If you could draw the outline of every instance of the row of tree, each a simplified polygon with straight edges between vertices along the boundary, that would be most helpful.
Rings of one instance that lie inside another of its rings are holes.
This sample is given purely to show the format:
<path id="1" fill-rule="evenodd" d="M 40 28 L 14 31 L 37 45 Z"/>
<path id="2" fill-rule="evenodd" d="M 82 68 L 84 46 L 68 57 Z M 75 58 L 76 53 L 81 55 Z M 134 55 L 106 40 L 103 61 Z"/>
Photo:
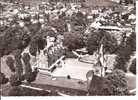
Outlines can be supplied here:
<path id="1" fill-rule="evenodd" d="M 8 82 L 9 81 L 12 86 L 17 86 L 21 84 L 23 80 L 24 81 L 25 80 L 30 83 L 30 82 L 35 81 L 35 80 L 37 76 L 38 71 L 36 68 L 33 72 L 30 64 L 30 55 L 28 53 L 24 53 L 22 57 L 20 56 L 19 51 L 16 51 L 19 53 L 15 53 L 19 55 L 18 56 L 16 55 L 14 60 L 12 57 L 7 57 L 6 62 L 8 66 L 12 73 L 13 73 L 9 79 L 5 77 L 5 76 L 2 72 L 0 75 L 0 83 L 3 84 Z M 23 60 L 24 64 L 24 69 L 23 67 L 23 63 L 22 65 L 21 59 Z"/>

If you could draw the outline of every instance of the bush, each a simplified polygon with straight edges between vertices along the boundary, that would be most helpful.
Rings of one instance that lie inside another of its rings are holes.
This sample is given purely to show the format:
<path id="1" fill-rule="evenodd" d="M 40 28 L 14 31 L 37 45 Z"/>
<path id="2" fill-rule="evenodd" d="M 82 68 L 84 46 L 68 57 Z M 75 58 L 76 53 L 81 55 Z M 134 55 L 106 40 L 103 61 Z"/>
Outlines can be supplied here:
<path id="1" fill-rule="evenodd" d="M 7 57 L 6 63 L 11 71 L 14 72 L 15 72 L 14 61 L 12 57 Z"/>
<path id="2" fill-rule="evenodd" d="M 83 35 L 77 32 L 73 32 L 75 33 L 65 33 L 64 36 L 63 45 L 69 49 L 70 50 L 80 49 L 80 48 L 84 47 L 85 43 L 84 45 L 83 36 Z"/>
<path id="3" fill-rule="evenodd" d="M 136 60 L 135 58 L 132 62 L 132 63 L 129 69 L 130 71 L 131 72 L 136 75 Z"/>
<path id="4" fill-rule="evenodd" d="M 0 86 L 2 84 L 6 84 L 9 80 L 10 79 L 6 78 L 6 76 L 4 75 L 5 74 L 0 72 Z"/>
<path id="5" fill-rule="evenodd" d="M 113 94 L 111 95 L 127 95 L 128 94 L 128 90 L 127 79 L 125 76 L 125 73 L 121 70 L 115 70 L 110 74 L 109 74 L 106 76 L 105 76 L 112 84 Z"/>

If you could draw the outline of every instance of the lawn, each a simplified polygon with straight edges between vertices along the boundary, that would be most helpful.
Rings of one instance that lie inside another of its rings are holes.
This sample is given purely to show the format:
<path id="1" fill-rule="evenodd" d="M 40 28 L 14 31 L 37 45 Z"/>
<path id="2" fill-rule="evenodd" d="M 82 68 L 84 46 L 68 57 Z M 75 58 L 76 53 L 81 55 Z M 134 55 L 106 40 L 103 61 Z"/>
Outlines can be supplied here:
<path id="1" fill-rule="evenodd" d="M 59 68 L 56 69 L 52 74 L 53 76 L 58 77 L 67 77 L 69 74 L 72 79 L 76 79 L 84 81 L 88 80 L 86 78 L 86 73 L 90 70 L 94 69 L 93 66 L 93 64 L 84 63 L 79 61 L 77 60 L 79 59 L 72 59 L 74 58 L 71 59 L 69 58 L 65 60 L 65 65 L 63 67 Z"/>

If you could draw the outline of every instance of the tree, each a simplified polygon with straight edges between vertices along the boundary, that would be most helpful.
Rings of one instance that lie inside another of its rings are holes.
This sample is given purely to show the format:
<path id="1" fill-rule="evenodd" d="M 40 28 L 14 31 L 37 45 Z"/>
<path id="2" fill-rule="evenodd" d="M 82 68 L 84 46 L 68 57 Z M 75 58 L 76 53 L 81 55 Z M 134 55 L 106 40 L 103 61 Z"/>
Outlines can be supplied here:
<path id="1" fill-rule="evenodd" d="M 15 70 L 16 74 L 20 80 L 24 80 L 22 74 L 23 76 L 23 68 L 21 60 L 21 56 L 22 50 L 16 50 L 14 51 L 15 63 Z"/>
<path id="2" fill-rule="evenodd" d="M 121 41 L 123 42 L 119 45 L 117 50 L 116 53 L 118 55 L 116 59 L 115 69 L 120 69 L 126 72 L 127 70 L 127 66 L 128 68 L 127 63 L 129 60 L 131 55 L 133 55 L 133 54 L 136 50 L 136 33 L 134 32 L 133 31 L 129 37 L 125 37 L 124 40 L 125 41 Z"/>
<path id="3" fill-rule="evenodd" d="M 22 84 L 21 80 L 20 80 L 18 75 L 17 74 L 13 74 L 13 76 L 12 74 L 9 81 L 12 87 L 13 86 L 17 86 Z"/>
<path id="4" fill-rule="evenodd" d="M 131 67 L 130 65 L 129 71 L 136 75 L 136 60 L 135 58 L 132 62 Z"/>
<path id="5" fill-rule="evenodd" d="M 32 36 L 36 34 L 38 34 L 36 33 L 40 30 L 41 26 L 41 23 L 37 23 L 33 24 L 29 23 L 27 26 L 29 30 L 30 31 Z"/>
<path id="6" fill-rule="evenodd" d="M 11 71 L 14 72 L 15 72 L 14 59 L 11 57 L 7 57 L 6 63 Z"/>
<path id="7" fill-rule="evenodd" d="M 86 44 L 87 48 L 89 54 L 93 54 L 96 50 L 98 50 L 101 44 L 103 44 L 103 48 L 104 48 L 103 52 L 106 53 L 110 53 L 111 54 L 115 52 L 117 48 L 117 43 L 116 39 L 107 32 L 106 31 L 102 31 L 98 30 L 99 31 L 95 31 L 91 33 L 88 37 L 87 42 Z"/>
<path id="8" fill-rule="evenodd" d="M 22 58 L 24 62 L 25 66 L 25 72 L 24 77 L 28 83 L 29 82 L 35 81 L 38 71 L 37 67 L 33 72 L 30 64 L 30 55 L 28 53 L 24 53 Z"/>
<path id="9" fill-rule="evenodd" d="M 32 72 L 31 66 L 30 63 L 30 59 L 31 59 L 29 54 L 28 53 L 24 53 L 22 58 L 25 65 L 25 74 L 31 72 Z"/>
<path id="10" fill-rule="evenodd" d="M 1 84 L 5 84 L 10 80 L 7 78 L 6 77 L 4 74 L 5 73 L 0 72 L 0 86 Z"/>
<path id="11" fill-rule="evenodd" d="M 29 53 L 30 51 L 31 55 L 36 56 L 36 52 L 41 50 L 44 49 L 44 48 L 46 44 L 46 40 L 44 39 L 43 38 L 40 34 L 36 34 L 38 35 L 33 36 L 31 40 L 30 44 Z"/>
<path id="12" fill-rule="evenodd" d="M 12 86 L 12 87 L 9 92 L 8 95 L 11 96 L 23 96 L 23 95 L 25 91 L 21 88 L 23 87 L 16 86 Z"/>
<path id="13" fill-rule="evenodd" d="M 73 32 L 75 33 L 65 33 L 64 36 L 63 45 L 69 49 L 70 50 L 80 49 L 80 48 L 84 47 L 85 43 L 84 45 L 83 36 L 83 35 L 77 32 Z"/>
<path id="14" fill-rule="evenodd" d="M 39 72 L 37 68 L 36 69 L 35 68 L 33 72 L 28 72 L 25 77 L 26 81 L 29 83 L 35 81 L 38 73 Z"/>
<path id="15" fill-rule="evenodd" d="M 125 73 L 121 70 L 115 69 L 117 70 L 115 70 L 111 73 L 106 76 L 105 75 L 106 79 L 107 79 L 112 83 L 112 87 L 111 87 L 113 90 L 113 94 L 111 95 L 127 95 L 128 94 L 128 90 L 127 79 L 125 76 Z"/>
<path id="16" fill-rule="evenodd" d="M 30 79 L 28 78 L 31 77 L 32 69 L 30 63 L 30 55 L 28 53 L 24 53 L 22 58 L 25 65 L 25 72 L 24 76 L 26 80 Z"/>
<path id="17" fill-rule="evenodd" d="M 36 54 L 38 50 L 38 48 L 36 44 L 32 42 L 31 44 L 30 42 L 30 46 L 29 51 L 31 55 L 36 56 Z"/>
<path id="18" fill-rule="evenodd" d="M 30 40 L 30 36 L 26 33 L 28 32 L 24 32 L 26 31 L 21 28 L 19 27 L 9 27 L 4 29 L 7 29 L 3 31 L 2 29 L 2 34 L 4 35 L 0 36 L 0 52 L 1 50 L 0 55 L 7 55 L 13 51 L 17 49 L 24 49 L 28 44 Z"/>
<path id="19" fill-rule="evenodd" d="M 22 48 L 24 48 L 28 46 L 31 39 L 30 36 L 26 33 L 25 32 L 22 36 L 21 41 L 22 39 Z"/>
<path id="20" fill-rule="evenodd" d="M 85 27 L 86 29 L 87 21 L 86 19 L 87 19 L 85 15 L 83 15 L 83 13 L 79 11 L 78 13 L 74 13 L 71 18 L 71 22 L 74 24 L 74 28 L 76 26 L 82 26 L 84 30 Z"/>
<path id="21" fill-rule="evenodd" d="M 96 95 L 100 96 L 104 95 L 102 96 L 108 96 L 113 94 L 112 91 L 113 93 L 111 86 L 112 85 L 110 81 L 107 79 L 103 77 L 101 77 L 94 75 L 91 81 L 90 87 L 88 91 L 90 96 L 96 96 Z"/>
<path id="22" fill-rule="evenodd" d="M 86 47 L 87 45 L 87 49 L 89 54 L 93 54 L 95 50 L 96 51 L 99 47 L 99 44 L 102 37 L 102 33 L 101 35 L 100 32 L 93 32 L 92 34 L 88 36 L 87 42 Z"/>
<path id="23" fill-rule="evenodd" d="M 50 22 L 50 26 L 54 27 L 57 31 L 57 32 L 61 34 L 65 32 L 65 26 L 66 24 L 64 20 L 62 19 L 55 19 L 57 20 L 53 20 Z"/>
<path id="24" fill-rule="evenodd" d="M 114 66 L 115 66 L 114 69 L 119 69 L 125 72 L 127 72 L 127 68 L 126 61 L 125 59 L 127 59 L 123 57 L 125 56 L 118 55 L 116 58 L 116 62 Z"/>
<path id="25" fill-rule="evenodd" d="M 102 38 L 100 42 L 100 45 L 103 44 L 104 52 L 107 53 L 112 54 L 116 52 L 118 45 L 117 44 L 117 40 L 114 38 L 116 37 L 114 37 L 110 34 L 107 32 L 102 31 L 104 32 L 104 33 Z"/>

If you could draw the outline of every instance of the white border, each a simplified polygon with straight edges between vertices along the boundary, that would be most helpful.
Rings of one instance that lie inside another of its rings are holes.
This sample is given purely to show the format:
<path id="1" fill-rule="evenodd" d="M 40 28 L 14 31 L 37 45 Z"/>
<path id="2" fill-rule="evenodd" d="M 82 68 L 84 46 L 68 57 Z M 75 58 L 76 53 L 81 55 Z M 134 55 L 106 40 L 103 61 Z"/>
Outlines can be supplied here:
<path id="1" fill-rule="evenodd" d="M 24 100 L 37 100 L 35 99 L 39 100 L 43 100 L 41 99 L 46 100 L 66 100 L 64 99 L 69 100 L 93 100 L 91 99 L 95 100 L 99 100 L 103 99 L 108 100 L 106 99 L 113 100 L 117 100 L 118 98 L 118 100 L 122 99 L 127 100 L 137 100 L 138 98 L 137 99 L 138 94 L 137 92 L 137 95 L 135 96 L 80 96 L 66 97 L 58 97 L 60 96 L 54 97 L 56 96 L 45 97 L 39 96 L 41 97 L 36 96 L 38 97 L 1 97 L 1 100 L 19 100 L 17 99 Z M 138 1 L 136 1 L 136 15 L 138 18 Z M 138 50 L 138 35 L 136 35 L 136 47 L 136 51 Z M 136 34 L 138 33 L 138 20 L 136 17 Z M 138 53 L 136 52 L 136 58 L 138 57 Z M 138 66 L 137 68 L 137 73 L 138 71 Z M 138 58 L 137 61 L 138 63 Z M 138 90 L 136 91 L 138 92 Z"/>

